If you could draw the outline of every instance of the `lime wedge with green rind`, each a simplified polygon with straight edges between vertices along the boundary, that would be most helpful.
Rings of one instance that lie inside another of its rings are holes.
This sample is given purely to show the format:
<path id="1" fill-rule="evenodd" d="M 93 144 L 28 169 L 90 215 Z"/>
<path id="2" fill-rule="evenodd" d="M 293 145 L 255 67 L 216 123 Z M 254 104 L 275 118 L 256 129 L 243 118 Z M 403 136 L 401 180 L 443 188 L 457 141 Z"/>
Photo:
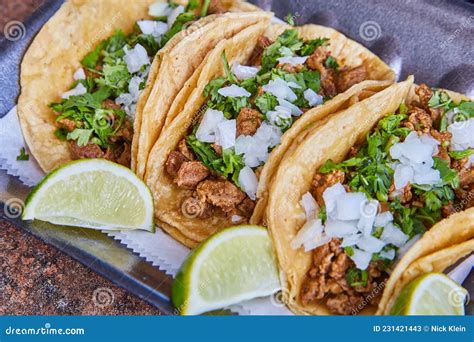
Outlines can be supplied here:
<path id="1" fill-rule="evenodd" d="M 392 315 L 464 315 L 465 311 L 464 306 L 468 295 L 468 291 L 444 274 L 438 273 L 428 273 L 414 279 L 405 286 L 400 293 L 390 313 Z"/>
<path id="2" fill-rule="evenodd" d="M 129 230 L 138 229 L 150 231 L 154 231 L 154 214 L 153 199 L 150 191 L 144 183 L 129 169 L 117 164 L 101 159 L 86 159 L 68 163 L 47 175 L 43 181 L 35 187 L 27 198 L 23 214 L 23 219 L 28 220 L 36 219 L 53 223 L 71 226 L 105 230 Z"/>
<path id="3" fill-rule="evenodd" d="M 229 306 L 242 301 L 273 294 L 281 289 L 279 281 L 276 259 L 267 230 L 263 227 L 246 225 L 226 229 L 209 238 L 191 253 L 181 267 L 172 286 L 172 302 L 179 313 L 183 315 L 195 315 Z"/>

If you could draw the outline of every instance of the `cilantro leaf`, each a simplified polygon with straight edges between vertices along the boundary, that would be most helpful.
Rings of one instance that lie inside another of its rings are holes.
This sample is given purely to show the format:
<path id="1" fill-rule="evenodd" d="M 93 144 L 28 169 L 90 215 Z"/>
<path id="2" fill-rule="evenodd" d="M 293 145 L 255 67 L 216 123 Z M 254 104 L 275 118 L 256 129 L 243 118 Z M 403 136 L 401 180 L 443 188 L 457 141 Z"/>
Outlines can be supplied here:
<path id="1" fill-rule="evenodd" d="M 25 161 L 29 160 L 29 156 L 26 152 L 26 150 L 23 146 L 20 151 L 20 153 L 16 158 L 17 161 Z"/>
<path id="2" fill-rule="evenodd" d="M 78 146 L 85 146 L 88 144 L 94 130 L 90 129 L 82 129 L 76 128 L 75 130 L 69 133 L 68 132 L 67 139 L 70 140 L 76 140 Z"/>
<path id="3" fill-rule="evenodd" d="M 454 159 L 459 160 L 466 158 L 474 154 L 474 148 L 469 148 L 471 149 L 468 149 L 460 151 L 452 151 L 448 152 L 449 156 Z"/>

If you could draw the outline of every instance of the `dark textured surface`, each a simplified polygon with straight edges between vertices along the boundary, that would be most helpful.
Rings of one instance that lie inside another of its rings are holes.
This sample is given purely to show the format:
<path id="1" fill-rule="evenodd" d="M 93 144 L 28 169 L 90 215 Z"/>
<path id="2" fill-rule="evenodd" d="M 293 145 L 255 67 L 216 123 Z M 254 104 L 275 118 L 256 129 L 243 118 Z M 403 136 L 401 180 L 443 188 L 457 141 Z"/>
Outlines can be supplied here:
<path id="1" fill-rule="evenodd" d="M 48 246 L 38 239 L 6 222 L 0 220 L 0 315 L 160 315 L 159 311 L 120 288 L 110 282 L 53 247 Z"/>

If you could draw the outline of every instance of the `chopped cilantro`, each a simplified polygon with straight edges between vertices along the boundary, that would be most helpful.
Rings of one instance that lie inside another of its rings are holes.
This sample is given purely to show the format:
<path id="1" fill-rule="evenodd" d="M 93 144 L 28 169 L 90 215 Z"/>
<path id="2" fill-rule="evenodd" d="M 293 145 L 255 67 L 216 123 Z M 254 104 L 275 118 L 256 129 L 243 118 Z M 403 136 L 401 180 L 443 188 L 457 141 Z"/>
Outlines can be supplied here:
<path id="1" fill-rule="evenodd" d="M 335 59 L 331 56 L 330 56 L 326 59 L 325 64 L 325 66 L 328 68 L 333 68 L 331 69 L 337 70 L 339 69 L 339 65 Z"/>
<path id="2" fill-rule="evenodd" d="M 346 279 L 349 285 L 353 287 L 360 286 L 364 287 L 367 286 L 368 277 L 368 273 L 367 270 L 360 270 L 354 267 L 349 269 L 346 274 Z"/>
<path id="3" fill-rule="evenodd" d="M 20 151 L 20 153 L 16 158 L 17 161 L 25 161 L 29 160 L 29 156 L 26 152 L 26 150 L 23 146 Z"/>
<path id="4" fill-rule="evenodd" d="M 454 159 L 458 160 L 466 158 L 474 154 L 474 148 L 469 148 L 471 149 L 468 149 L 460 151 L 452 151 L 448 152 L 449 156 Z"/>

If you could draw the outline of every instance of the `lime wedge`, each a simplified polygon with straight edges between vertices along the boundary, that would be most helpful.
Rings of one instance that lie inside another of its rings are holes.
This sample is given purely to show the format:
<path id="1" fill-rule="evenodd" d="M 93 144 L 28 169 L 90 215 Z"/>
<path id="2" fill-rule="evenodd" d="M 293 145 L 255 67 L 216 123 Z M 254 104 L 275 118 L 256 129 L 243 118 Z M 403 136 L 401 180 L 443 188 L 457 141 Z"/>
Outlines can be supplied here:
<path id="1" fill-rule="evenodd" d="M 391 315 L 464 315 L 464 305 L 466 301 L 468 293 L 465 289 L 445 275 L 440 273 L 429 273 L 414 279 L 403 288 L 391 311 Z"/>
<path id="2" fill-rule="evenodd" d="M 125 230 L 140 229 L 154 232 L 154 212 L 153 201 L 151 193 L 144 183 L 130 170 L 117 164 L 101 159 L 86 159 L 69 163 L 48 174 L 42 182 L 35 187 L 26 200 L 23 216 L 24 220 L 38 219 L 56 224 L 104 230 Z"/>
<path id="3" fill-rule="evenodd" d="M 181 267 L 172 286 L 172 302 L 179 313 L 183 315 L 195 315 L 221 308 L 249 299 L 270 295 L 278 291 L 280 286 L 275 257 L 270 239 L 265 228 L 247 225 L 229 228 L 218 233 L 207 240 L 191 253 Z"/>

